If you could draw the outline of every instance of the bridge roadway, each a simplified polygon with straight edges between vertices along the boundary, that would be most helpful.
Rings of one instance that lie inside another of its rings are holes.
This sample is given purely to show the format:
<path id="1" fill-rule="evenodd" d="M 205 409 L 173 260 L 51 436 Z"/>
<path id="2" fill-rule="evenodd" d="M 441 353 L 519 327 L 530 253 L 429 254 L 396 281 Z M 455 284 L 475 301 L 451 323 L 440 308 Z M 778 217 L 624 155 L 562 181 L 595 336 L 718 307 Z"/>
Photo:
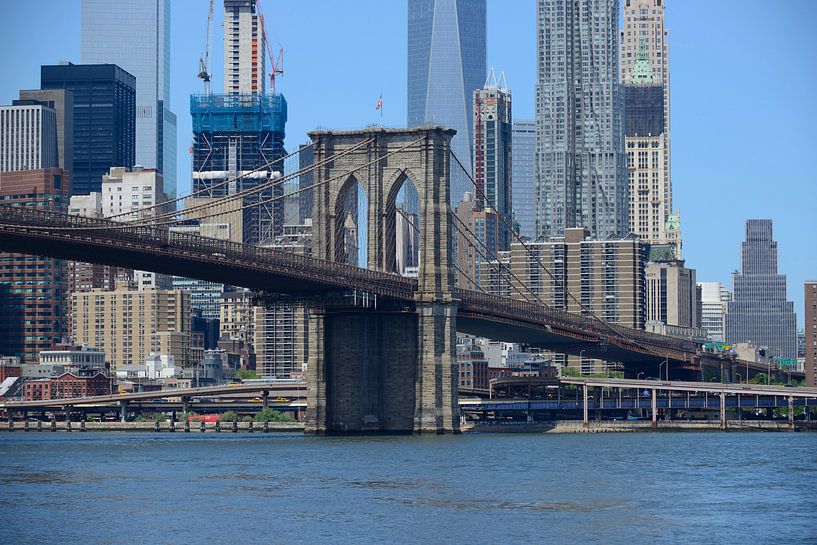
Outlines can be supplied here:
<path id="1" fill-rule="evenodd" d="M 560 379 L 561 386 L 568 385 L 577 387 L 575 397 L 565 395 L 562 386 L 555 393 L 557 399 L 527 400 L 513 399 L 461 400 L 460 407 L 464 412 L 483 413 L 487 412 L 514 413 L 537 411 L 565 411 L 582 410 L 585 428 L 588 424 L 590 411 L 616 410 L 621 411 L 649 409 L 654 425 L 659 410 L 669 411 L 695 409 L 716 409 L 720 411 L 721 428 L 726 426 L 726 409 L 731 408 L 751 409 L 788 407 L 789 422 L 793 424 L 795 407 L 817 408 L 817 387 L 791 387 L 728 383 L 591 378 L 565 378 Z M 604 388 L 616 390 L 614 394 L 605 396 Z"/>
<path id="2" fill-rule="evenodd" d="M 379 297 L 381 306 L 395 305 L 412 311 L 418 280 L 397 275 L 265 248 L 170 231 L 167 227 L 134 226 L 109 220 L 74 216 L 28 208 L 0 206 L 0 248 L 9 251 L 141 269 L 223 283 L 264 291 L 273 291 L 291 297 L 334 297 L 353 305 L 347 295 L 354 289 Z M 642 371 L 652 374 L 664 359 L 671 375 L 691 378 L 700 373 L 700 364 L 717 367 L 736 363 L 717 355 L 700 353 L 694 342 L 619 326 L 611 326 L 601 321 L 538 304 L 460 289 L 455 295 L 457 302 L 457 330 L 463 333 L 514 342 L 521 342 L 563 353 L 626 362 L 628 375 Z M 737 362 L 740 367 L 750 368 L 756 373 L 766 368 L 753 363 Z"/>

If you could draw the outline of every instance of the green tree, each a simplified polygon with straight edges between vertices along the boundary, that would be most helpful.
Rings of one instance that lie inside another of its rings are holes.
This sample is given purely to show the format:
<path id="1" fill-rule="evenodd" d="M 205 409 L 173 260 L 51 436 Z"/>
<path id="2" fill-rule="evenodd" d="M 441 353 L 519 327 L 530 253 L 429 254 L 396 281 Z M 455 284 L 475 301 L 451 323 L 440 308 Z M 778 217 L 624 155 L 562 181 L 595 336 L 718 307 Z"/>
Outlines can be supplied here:
<path id="1" fill-rule="evenodd" d="M 279 411 L 271 409 L 264 409 L 257 414 L 256 413 L 254 420 L 257 422 L 292 422 L 293 420 L 291 417 Z"/>
<path id="2" fill-rule="evenodd" d="M 236 378 L 243 380 L 254 379 L 258 378 L 257 374 L 254 370 L 242 369 L 238 369 L 235 374 Z"/>
<path id="3" fill-rule="evenodd" d="M 239 415 L 234 411 L 228 411 L 221 415 L 220 420 L 223 422 L 236 422 L 240 420 Z"/>

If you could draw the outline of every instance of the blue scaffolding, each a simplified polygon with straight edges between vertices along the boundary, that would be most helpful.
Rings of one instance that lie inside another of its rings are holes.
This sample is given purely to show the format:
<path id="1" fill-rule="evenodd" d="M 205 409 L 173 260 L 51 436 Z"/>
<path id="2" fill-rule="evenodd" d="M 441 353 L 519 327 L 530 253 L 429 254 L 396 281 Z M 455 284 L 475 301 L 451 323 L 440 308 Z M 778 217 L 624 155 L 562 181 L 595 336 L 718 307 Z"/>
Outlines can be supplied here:
<path id="1" fill-rule="evenodd" d="M 223 95 L 190 95 L 190 109 L 194 133 L 209 132 L 227 132 L 231 131 L 246 132 L 258 132 L 267 131 L 278 133 L 282 140 L 285 134 L 285 126 L 287 119 L 287 104 L 283 94 L 257 95 L 221 94 Z"/>

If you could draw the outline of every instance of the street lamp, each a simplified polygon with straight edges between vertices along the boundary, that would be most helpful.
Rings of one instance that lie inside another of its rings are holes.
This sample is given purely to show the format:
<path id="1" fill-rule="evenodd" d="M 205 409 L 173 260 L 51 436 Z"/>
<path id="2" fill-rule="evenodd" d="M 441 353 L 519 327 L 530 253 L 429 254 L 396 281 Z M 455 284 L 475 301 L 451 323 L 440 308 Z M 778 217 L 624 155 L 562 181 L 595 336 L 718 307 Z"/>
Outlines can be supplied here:
<path id="1" fill-rule="evenodd" d="M 659 364 L 659 380 L 661 377 L 661 367 L 665 365 L 666 365 L 666 380 L 668 380 L 668 354 L 667 357 L 664 361 Z"/>
<path id="2" fill-rule="evenodd" d="M 641 376 L 645 374 L 645 372 L 639 372 L 637 375 L 637 380 L 639 380 Z"/>
<path id="3" fill-rule="evenodd" d="M 739 372 L 736 371 L 735 373 L 738 378 L 738 383 L 742 382 L 743 377 L 742 376 Z"/>

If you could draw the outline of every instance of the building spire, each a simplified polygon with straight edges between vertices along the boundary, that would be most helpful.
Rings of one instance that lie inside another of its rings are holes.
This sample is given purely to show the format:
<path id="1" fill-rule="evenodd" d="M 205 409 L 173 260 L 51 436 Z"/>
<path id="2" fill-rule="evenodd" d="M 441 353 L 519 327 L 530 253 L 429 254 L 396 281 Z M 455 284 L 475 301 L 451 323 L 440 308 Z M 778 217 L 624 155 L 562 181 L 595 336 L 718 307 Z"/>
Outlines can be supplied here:
<path id="1" fill-rule="evenodd" d="M 640 38 L 636 61 L 633 65 L 631 77 L 632 84 L 639 85 L 649 85 L 653 83 L 654 77 L 650 61 L 647 42 L 645 38 Z"/>

